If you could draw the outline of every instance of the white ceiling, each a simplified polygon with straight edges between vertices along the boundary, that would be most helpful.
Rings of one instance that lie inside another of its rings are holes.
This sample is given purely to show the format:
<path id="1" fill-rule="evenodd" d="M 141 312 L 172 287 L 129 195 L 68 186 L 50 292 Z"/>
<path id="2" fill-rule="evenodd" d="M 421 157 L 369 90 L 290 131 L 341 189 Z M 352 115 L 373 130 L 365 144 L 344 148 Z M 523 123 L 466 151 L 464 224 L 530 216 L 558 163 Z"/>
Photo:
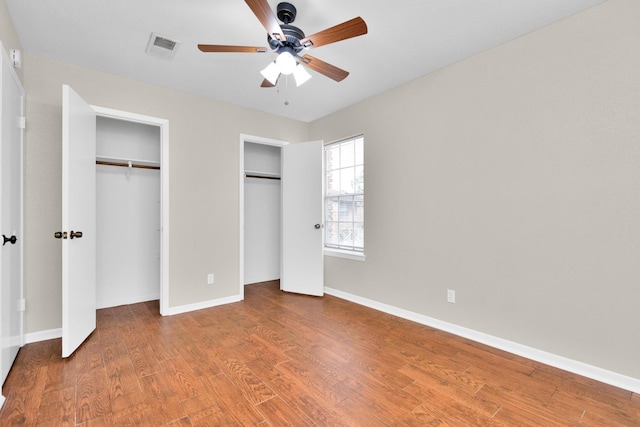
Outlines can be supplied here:
<path id="1" fill-rule="evenodd" d="M 299 12 L 293 24 L 310 35 L 358 16 L 362 17 L 368 25 L 368 34 L 311 50 L 309 54 L 351 72 L 348 78 L 338 83 L 312 71 L 313 79 L 297 89 L 291 79 L 281 79 L 278 88 L 259 88 L 263 78 L 258 72 L 275 58 L 275 54 L 219 53 L 202 53 L 197 48 L 197 43 L 266 46 L 266 31 L 243 0 L 5 0 L 25 51 L 148 82 L 198 94 L 219 100 L 308 122 L 395 87 L 598 4 L 599 0 L 291 0 Z M 182 42 L 172 61 L 144 54 L 151 32 Z M 268 0 L 274 11 L 280 1 Z"/>

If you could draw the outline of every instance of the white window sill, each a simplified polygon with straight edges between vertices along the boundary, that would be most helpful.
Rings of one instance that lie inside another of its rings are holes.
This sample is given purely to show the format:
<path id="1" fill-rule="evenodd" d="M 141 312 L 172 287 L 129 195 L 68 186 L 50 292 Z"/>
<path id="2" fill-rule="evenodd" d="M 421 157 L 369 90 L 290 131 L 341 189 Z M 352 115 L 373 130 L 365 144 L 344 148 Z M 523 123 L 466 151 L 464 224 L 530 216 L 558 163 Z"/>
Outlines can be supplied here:
<path id="1" fill-rule="evenodd" d="M 323 252 L 325 256 L 328 256 L 341 258 L 359 261 L 365 261 L 365 255 L 364 253 L 349 251 L 330 248 L 324 248 Z"/>

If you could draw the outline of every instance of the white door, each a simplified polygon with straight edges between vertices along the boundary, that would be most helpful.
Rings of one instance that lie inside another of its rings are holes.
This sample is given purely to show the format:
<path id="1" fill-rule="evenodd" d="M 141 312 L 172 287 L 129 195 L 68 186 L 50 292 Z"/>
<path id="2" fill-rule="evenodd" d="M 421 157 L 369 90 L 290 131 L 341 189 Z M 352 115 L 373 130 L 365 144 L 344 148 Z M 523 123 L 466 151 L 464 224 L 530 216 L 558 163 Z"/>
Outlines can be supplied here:
<path id="1" fill-rule="evenodd" d="M 96 148 L 96 114 L 92 107 L 68 86 L 63 85 L 63 124 L 62 196 L 62 357 L 69 357 L 91 333 L 96 327 Z"/>
<path id="2" fill-rule="evenodd" d="M 0 45 L 1 79 L 1 104 L 0 109 L 1 147 L 0 154 L 2 170 L 0 176 L 0 231 L 3 235 L 0 248 L 1 294 L 0 320 L 1 328 L 1 372 L 0 385 L 4 382 L 22 343 L 22 320 L 23 312 L 21 307 L 22 295 L 22 250 L 23 244 L 22 221 L 22 196 L 23 128 L 20 124 L 23 113 L 24 92 L 6 52 Z"/>
<path id="3" fill-rule="evenodd" d="M 282 172 L 281 176 L 282 196 L 282 229 L 281 290 L 291 292 L 319 296 L 324 295 L 323 264 L 323 236 L 322 223 L 323 213 L 322 202 L 323 190 L 322 152 L 323 144 L 321 140 L 307 143 L 290 144 L 282 147 Z"/>

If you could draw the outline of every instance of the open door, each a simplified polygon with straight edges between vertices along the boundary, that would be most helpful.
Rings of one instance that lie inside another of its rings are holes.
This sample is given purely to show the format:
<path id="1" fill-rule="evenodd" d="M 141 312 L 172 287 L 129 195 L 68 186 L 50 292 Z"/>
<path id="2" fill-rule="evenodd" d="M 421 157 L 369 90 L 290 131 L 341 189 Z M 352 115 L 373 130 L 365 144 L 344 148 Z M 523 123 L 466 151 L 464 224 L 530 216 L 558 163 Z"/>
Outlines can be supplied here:
<path id="1" fill-rule="evenodd" d="M 323 233 L 322 226 L 323 210 L 322 198 L 323 190 L 322 151 L 323 145 L 322 141 L 307 142 L 282 146 L 282 172 L 281 176 L 282 198 L 282 227 L 281 290 L 291 292 L 319 296 L 324 295 L 323 262 Z"/>
<path id="2" fill-rule="evenodd" d="M 67 85 L 63 85 L 63 124 L 62 193 L 62 231 L 55 236 L 62 239 L 62 357 L 69 357 L 91 333 L 96 327 L 96 161 L 96 114 L 92 107 Z"/>
<path id="3" fill-rule="evenodd" d="M 24 91 L 6 52 L 0 42 L 1 85 L 0 90 L 0 128 L 1 132 L 0 163 L 0 232 L 2 236 L 2 244 L 0 248 L 0 364 L 0 385 L 4 382 L 20 348 L 23 344 L 23 302 L 22 297 L 23 261 L 23 200 L 22 196 L 23 184 L 23 126 L 22 122 L 24 103 Z M 3 399 L 0 395 L 0 407 Z"/>

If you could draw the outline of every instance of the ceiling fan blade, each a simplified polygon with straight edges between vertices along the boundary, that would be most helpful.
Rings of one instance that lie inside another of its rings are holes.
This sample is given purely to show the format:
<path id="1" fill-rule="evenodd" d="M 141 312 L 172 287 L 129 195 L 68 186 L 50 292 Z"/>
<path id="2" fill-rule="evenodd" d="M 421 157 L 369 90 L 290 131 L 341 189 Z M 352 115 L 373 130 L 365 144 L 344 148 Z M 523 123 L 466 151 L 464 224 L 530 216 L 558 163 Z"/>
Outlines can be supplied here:
<path id="1" fill-rule="evenodd" d="M 269 35 L 276 40 L 285 41 L 286 39 L 276 17 L 267 1 L 268 0 L 244 0 L 251 9 L 266 30 Z"/>
<path id="2" fill-rule="evenodd" d="M 310 68 L 315 71 L 328 77 L 338 82 L 344 80 L 350 73 L 323 61 L 320 60 L 309 55 L 305 55 L 299 59 L 301 59 L 300 63 Z"/>
<path id="3" fill-rule="evenodd" d="M 272 84 L 269 80 L 265 79 L 263 81 L 261 85 L 262 88 L 268 88 L 275 87 L 277 84 L 280 77 L 279 76 L 277 81 L 276 79 L 276 84 Z"/>
<path id="4" fill-rule="evenodd" d="M 366 34 L 368 30 L 365 22 L 362 18 L 358 17 L 307 37 L 301 40 L 300 43 L 307 48 L 312 47 L 317 47 L 336 42 L 355 37 Z"/>
<path id="5" fill-rule="evenodd" d="M 245 46 L 238 46 L 218 45 L 198 44 L 198 49 L 204 52 L 228 52 L 251 53 L 264 53 L 268 51 L 267 47 Z"/>

